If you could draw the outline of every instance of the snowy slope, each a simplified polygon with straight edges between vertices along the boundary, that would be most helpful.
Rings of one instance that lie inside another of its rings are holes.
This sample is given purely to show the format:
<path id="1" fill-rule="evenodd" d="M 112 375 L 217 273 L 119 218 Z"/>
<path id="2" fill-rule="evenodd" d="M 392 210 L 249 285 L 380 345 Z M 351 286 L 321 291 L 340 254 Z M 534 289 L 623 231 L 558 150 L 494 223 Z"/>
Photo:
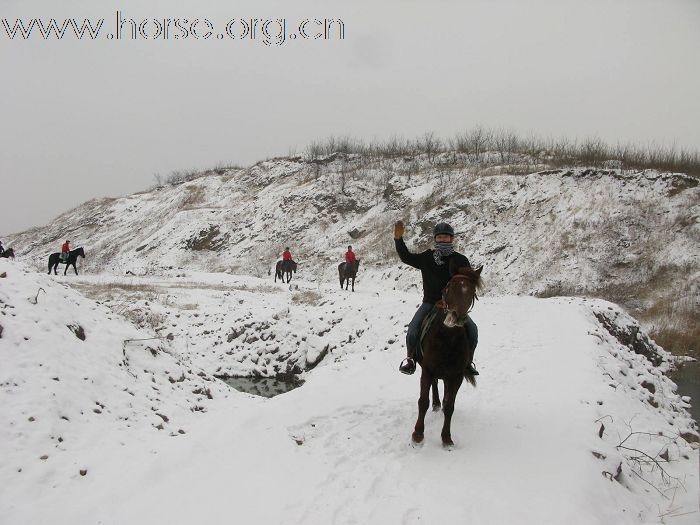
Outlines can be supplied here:
<path id="1" fill-rule="evenodd" d="M 440 523 L 447 519 L 477 523 L 698 523 L 698 434 L 672 382 L 663 375 L 673 358 L 648 340 L 635 321 L 609 302 L 569 298 L 485 297 L 475 305 L 474 318 L 481 330 L 476 362 L 481 372 L 478 388 L 461 388 L 453 421 L 454 450 L 445 451 L 440 444 L 441 413 L 428 415 L 425 444 L 415 448 L 409 443 L 416 412 L 418 377 L 404 377 L 395 370 L 403 353 L 403 331 L 416 306 L 417 293 L 391 292 L 369 280 L 360 281 L 356 294 L 301 280 L 285 286 L 249 277 L 219 274 L 123 279 L 107 276 L 76 279 L 81 291 L 99 299 L 101 305 L 45 276 L 29 273 L 18 263 L 0 262 L 0 286 L 3 363 L 0 414 L 3 449 L 0 472 L 0 523 L 398 523 Z M 268 400 L 240 394 L 210 379 L 214 373 L 269 373 L 288 365 L 307 370 L 303 387 Z M 123 365 L 123 340 L 157 335 L 162 335 L 155 357 L 142 346 L 127 350 L 128 366 Z M 65 325 L 78 323 L 85 328 L 86 340 L 81 342 Z M 118 311 L 148 328 L 138 329 L 113 312 Z M 191 391 L 209 387 L 213 399 Z M 36 305 L 26 300 L 44 287 Z M 152 318 L 136 315 L 147 306 Z"/>
<path id="2" fill-rule="evenodd" d="M 460 247 L 475 263 L 484 263 L 486 280 L 493 293 L 552 293 L 593 291 L 604 297 L 631 299 L 629 289 L 653 288 L 636 299 L 642 303 L 657 300 L 657 295 L 697 297 L 700 246 L 700 190 L 697 179 L 680 174 L 610 170 L 563 169 L 513 176 L 495 169 L 483 170 L 467 161 L 447 164 L 441 157 L 429 162 L 426 156 L 392 159 L 371 159 L 337 154 L 323 161 L 306 161 L 300 158 L 273 159 L 245 169 L 211 172 L 188 182 L 120 198 L 91 201 L 57 218 L 52 224 L 10 237 L 5 244 L 14 246 L 20 258 L 45 270 L 48 254 L 57 250 L 65 238 L 86 249 L 87 259 L 79 262 L 86 273 L 161 274 L 164 270 L 223 271 L 264 277 L 287 244 L 291 246 L 305 280 L 333 281 L 346 244 L 353 244 L 368 268 L 386 270 L 396 266 L 389 226 L 400 217 L 407 222 L 407 241 L 416 248 L 425 246 L 434 223 L 445 219 L 455 226 Z M 416 282 L 413 272 L 398 283 Z"/>
<path id="3" fill-rule="evenodd" d="M 0 356 L 0 440 L 3 450 L 0 456 L 0 477 L 29 492 L 57 486 L 79 477 L 81 470 L 88 469 L 94 458 L 129 441 L 139 441 L 143 446 L 152 440 L 181 436 L 196 424 L 196 416 L 206 409 L 211 397 L 231 394 L 217 380 L 191 364 L 188 356 L 178 356 L 157 340 L 138 341 L 155 335 L 136 328 L 128 322 L 68 287 L 11 262 L 0 260 L 0 296 Z"/>

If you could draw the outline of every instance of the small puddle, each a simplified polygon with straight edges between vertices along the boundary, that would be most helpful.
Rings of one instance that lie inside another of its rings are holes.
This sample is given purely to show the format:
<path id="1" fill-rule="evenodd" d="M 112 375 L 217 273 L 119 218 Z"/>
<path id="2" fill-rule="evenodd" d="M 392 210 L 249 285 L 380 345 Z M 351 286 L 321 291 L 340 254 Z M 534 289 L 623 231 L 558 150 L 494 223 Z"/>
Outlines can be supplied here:
<path id="1" fill-rule="evenodd" d="M 700 423 L 700 361 L 685 362 L 678 368 L 668 375 L 677 385 L 677 393 L 682 396 L 690 396 L 692 406 L 689 410 L 690 414 L 696 422 Z"/>
<path id="2" fill-rule="evenodd" d="M 304 381 L 296 377 L 287 379 L 256 377 L 221 377 L 220 379 L 228 385 L 238 391 L 269 398 L 288 392 L 303 385 Z"/>

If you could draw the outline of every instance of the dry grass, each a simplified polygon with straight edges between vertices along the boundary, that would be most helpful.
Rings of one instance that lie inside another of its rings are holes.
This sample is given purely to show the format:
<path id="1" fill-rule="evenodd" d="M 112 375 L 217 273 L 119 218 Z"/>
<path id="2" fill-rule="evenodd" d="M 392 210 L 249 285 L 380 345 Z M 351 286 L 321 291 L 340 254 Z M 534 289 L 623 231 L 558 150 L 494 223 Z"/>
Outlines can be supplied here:
<path id="1" fill-rule="evenodd" d="M 357 155 L 366 159 L 399 158 L 410 159 L 422 155 L 431 165 L 456 166 L 472 165 L 484 167 L 513 165 L 522 166 L 527 164 L 541 167 L 579 166 L 612 169 L 655 169 L 660 171 L 679 172 L 700 177 L 700 151 L 656 144 L 641 145 L 628 143 L 611 145 L 596 137 L 580 140 L 544 138 L 533 135 L 523 137 L 512 131 L 489 129 L 478 126 L 447 140 L 441 140 L 430 132 L 414 140 L 394 137 L 383 142 L 377 141 L 367 143 L 351 137 L 331 137 L 325 140 L 311 143 L 306 150 L 306 158 L 312 162 L 326 162 L 338 155 Z"/>
<path id="2" fill-rule="evenodd" d="M 206 197 L 206 193 L 204 187 L 199 185 L 195 185 L 186 187 L 187 193 L 182 203 L 182 209 L 192 209 L 203 203 Z"/>
<path id="3" fill-rule="evenodd" d="M 312 290 L 307 290 L 303 291 L 297 292 L 292 295 L 292 301 L 297 304 L 305 304 L 313 306 L 317 306 L 322 298 L 322 294 L 316 291 Z"/>
<path id="4" fill-rule="evenodd" d="M 688 355 L 700 360 L 700 329 L 697 324 L 696 319 L 690 318 L 685 318 L 681 323 L 673 322 L 653 329 L 649 331 L 649 335 L 655 342 L 666 350 L 676 355 Z"/>
<path id="5" fill-rule="evenodd" d="M 697 321 L 700 316 L 699 308 L 700 298 L 693 290 L 692 283 L 686 283 L 685 287 L 678 293 L 658 299 L 651 306 L 640 313 L 640 319 L 653 327 L 649 331 L 650 336 L 663 348 L 677 355 L 690 355 L 696 358 L 700 358 L 700 326 Z"/>
<path id="6" fill-rule="evenodd" d="M 162 288 L 152 285 L 145 285 L 125 283 L 74 283 L 73 286 L 82 292 L 86 296 L 96 299 L 110 299 L 120 295 L 142 296 L 148 298 L 154 298 L 160 293 L 164 292 Z"/>

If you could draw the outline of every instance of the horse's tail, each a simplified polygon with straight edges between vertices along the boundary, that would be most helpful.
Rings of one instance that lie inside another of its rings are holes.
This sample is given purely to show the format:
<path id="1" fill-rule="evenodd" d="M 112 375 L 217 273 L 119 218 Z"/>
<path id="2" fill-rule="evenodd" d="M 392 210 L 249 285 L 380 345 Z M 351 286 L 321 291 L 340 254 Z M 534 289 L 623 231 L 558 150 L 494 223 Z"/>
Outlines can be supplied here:
<path id="1" fill-rule="evenodd" d="M 476 376 L 471 374 L 465 373 L 464 376 L 466 381 L 471 384 L 475 389 L 477 386 Z"/>

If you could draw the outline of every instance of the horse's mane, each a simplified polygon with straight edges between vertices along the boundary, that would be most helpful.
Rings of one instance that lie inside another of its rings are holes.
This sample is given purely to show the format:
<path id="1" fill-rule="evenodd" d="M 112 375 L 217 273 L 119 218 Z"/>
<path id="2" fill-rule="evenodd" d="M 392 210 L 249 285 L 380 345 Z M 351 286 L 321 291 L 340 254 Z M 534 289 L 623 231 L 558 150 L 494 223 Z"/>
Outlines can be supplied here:
<path id="1" fill-rule="evenodd" d="M 480 289 L 482 286 L 482 281 L 480 276 L 482 267 L 477 268 L 475 269 L 469 266 L 459 267 L 455 272 L 454 275 L 460 275 L 466 277 L 469 283 L 475 287 L 475 289 Z"/>

